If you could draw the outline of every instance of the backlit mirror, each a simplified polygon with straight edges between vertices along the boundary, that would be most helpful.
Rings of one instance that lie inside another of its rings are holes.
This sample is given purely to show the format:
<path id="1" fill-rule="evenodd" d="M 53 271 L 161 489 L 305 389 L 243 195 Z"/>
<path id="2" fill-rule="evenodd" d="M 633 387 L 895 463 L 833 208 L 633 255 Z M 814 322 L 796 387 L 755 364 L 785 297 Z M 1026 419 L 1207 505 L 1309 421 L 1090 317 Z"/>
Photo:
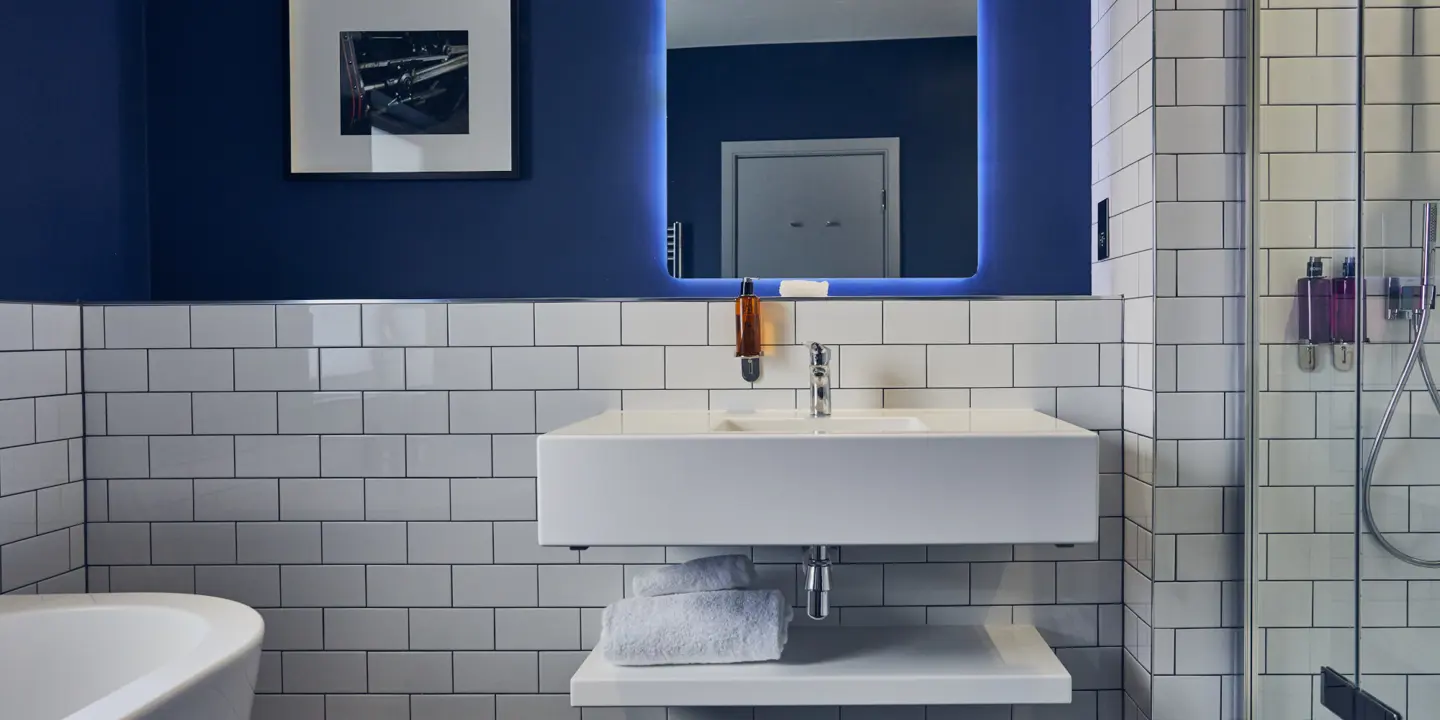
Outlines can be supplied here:
<path id="1" fill-rule="evenodd" d="M 690 278 L 741 277 L 786 278 L 969 277 L 978 265 L 977 0 L 667 0 L 668 252 L 672 275 Z"/>

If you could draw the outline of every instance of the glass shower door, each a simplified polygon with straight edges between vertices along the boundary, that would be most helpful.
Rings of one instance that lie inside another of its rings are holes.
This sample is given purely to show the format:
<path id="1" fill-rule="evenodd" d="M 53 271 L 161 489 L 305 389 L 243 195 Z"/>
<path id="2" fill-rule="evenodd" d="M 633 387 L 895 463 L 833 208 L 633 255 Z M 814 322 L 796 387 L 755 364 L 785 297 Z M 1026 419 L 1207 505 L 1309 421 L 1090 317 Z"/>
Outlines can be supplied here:
<path id="1" fill-rule="evenodd" d="M 1426 342 L 1440 339 L 1440 323 L 1431 321 L 1434 270 L 1431 261 L 1436 240 L 1436 200 L 1440 200 L 1440 111 L 1440 89 L 1433 85 L 1435 63 L 1440 61 L 1440 42 L 1435 33 L 1440 8 L 1386 7 L 1368 1 L 1361 50 L 1365 62 L 1361 95 L 1364 109 L 1361 274 L 1365 277 L 1363 383 L 1359 421 L 1357 504 L 1361 535 L 1358 576 L 1361 580 L 1358 649 L 1360 688 L 1411 720 L 1440 720 L 1440 396 L 1430 360 L 1440 361 L 1440 347 Z M 1426 4 L 1384 2 L 1387 6 Z"/>
<path id="2" fill-rule="evenodd" d="M 1320 668 L 1328 668 L 1352 682 L 1359 678 L 1357 634 L 1360 628 L 1359 523 L 1356 508 L 1362 374 L 1371 372 L 1368 344 L 1356 342 L 1359 322 L 1348 323 L 1358 304 L 1344 279 L 1349 267 L 1360 273 L 1360 229 L 1356 60 L 1360 30 L 1355 9 L 1319 1 L 1270 4 L 1250 15 L 1250 52 L 1248 229 L 1247 450 L 1246 717 L 1252 720 L 1302 720 L 1336 717 L 1324 706 Z"/>
<path id="3" fill-rule="evenodd" d="M 1440 8 L 1412 7 L 1426 3 L 1374 0 L 1357 9 L 1332 2 L 1298 2 L 1257 12 L 1252 29 L 1253 130 L 1249 382 L 1249 520 L 1248 717 L 1262 719 L 1350 717 L 1440 720 L 1440 391 L 1429 361 L 1440 371 L 1440 320 L 1432 322 L 1436 201 L 1440 199 Z M 1359 688 L 1324 682 L 1322 667 Z"/>
<path id="4" fill-rule="evenodd" d="M 1429 361 L 1440 349 L 1423 341 L 1437 337 L 1431 323 L 1429 269 L 1424 247 L 1435 245 L 1436 203 L 1401 198 L 1401 186 L 1391 180 L 1367 184 L 1364 214 L 1367 225 L 1360 263 L 1368 291 L 1363 300 L 1366 333 L 1359 418 L 1357 513 L 1361 534 L 1358 575 L 1361 581 L 1358 638 L 1359 685 L 1366 692 L 1411 720 L 1440 720 L 1440 393 Z M 1376 162 L 1367 149 L 1367 166 Z"/>

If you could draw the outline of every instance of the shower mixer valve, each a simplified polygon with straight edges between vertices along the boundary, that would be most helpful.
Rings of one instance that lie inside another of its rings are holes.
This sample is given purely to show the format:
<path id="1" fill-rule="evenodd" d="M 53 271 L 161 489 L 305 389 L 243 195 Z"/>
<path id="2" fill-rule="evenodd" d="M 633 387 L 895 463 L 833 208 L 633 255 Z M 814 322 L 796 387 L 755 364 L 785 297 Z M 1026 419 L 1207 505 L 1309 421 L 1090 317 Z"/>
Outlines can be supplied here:
<path id="1" fill-rule="evenodd" d="M 1435 286 L 1422 278 L 1386 277 L 1385 281 L 1386 285 L 1386 320 L 1412 320 L 1420 311 L 1435 309 L 1436 305 Z"/>

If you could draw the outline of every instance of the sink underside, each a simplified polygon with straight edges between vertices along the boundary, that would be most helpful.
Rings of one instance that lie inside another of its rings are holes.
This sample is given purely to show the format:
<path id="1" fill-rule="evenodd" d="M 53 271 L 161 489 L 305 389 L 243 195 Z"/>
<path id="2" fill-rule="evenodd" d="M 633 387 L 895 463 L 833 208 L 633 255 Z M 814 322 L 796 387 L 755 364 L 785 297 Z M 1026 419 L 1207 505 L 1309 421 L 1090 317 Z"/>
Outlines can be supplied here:
<path id="1" fill-rule="evenodd" d="M 541 544 L 566 546 L 894 544 L 1084 543 L 1096 541 L 1098 525 L 1098 440 L 1095 434 L 1031 410 L 983 411 L 883 410 L 836 414 L 829 418 L 810 418 L 800 413 L 611 412 L 541 437 L 538 444 L 539 537 Z"/>

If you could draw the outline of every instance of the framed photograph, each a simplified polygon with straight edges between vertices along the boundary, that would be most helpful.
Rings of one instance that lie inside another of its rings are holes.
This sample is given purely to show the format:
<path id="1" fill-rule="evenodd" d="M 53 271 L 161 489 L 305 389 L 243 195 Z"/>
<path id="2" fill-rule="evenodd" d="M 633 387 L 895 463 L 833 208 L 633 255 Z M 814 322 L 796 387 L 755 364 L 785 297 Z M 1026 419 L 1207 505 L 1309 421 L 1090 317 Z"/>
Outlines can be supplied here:
<path id="1" fill-rule="evenodd" d="M 287 174 L 293 178 L 408 179 L 509 178 L 519 177 L 516 131 L 516 0 L 289 0 L 289 94 L 290 124 Z"/>

